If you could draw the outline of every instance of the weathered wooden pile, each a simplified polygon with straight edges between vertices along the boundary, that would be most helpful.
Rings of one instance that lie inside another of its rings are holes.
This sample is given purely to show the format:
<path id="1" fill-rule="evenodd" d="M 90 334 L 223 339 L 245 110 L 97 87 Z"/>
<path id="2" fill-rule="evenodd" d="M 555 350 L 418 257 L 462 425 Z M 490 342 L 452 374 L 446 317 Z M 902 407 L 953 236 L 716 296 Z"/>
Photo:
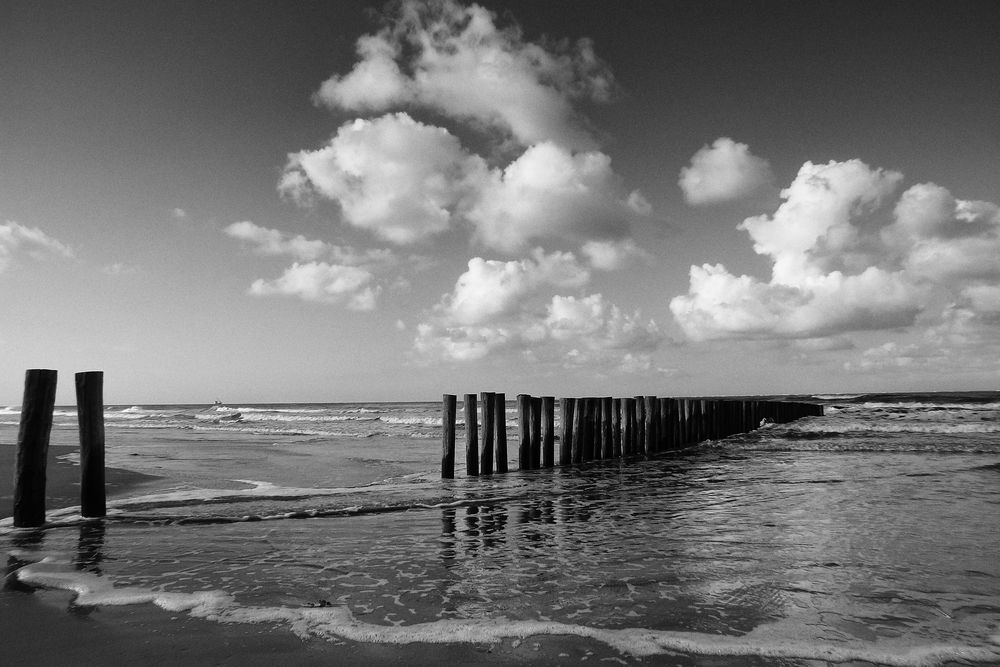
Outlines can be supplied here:
<path id="1" fill-rule="evenodd" d="M 765 421 L 783 423 L 807 416 L 822 416 L 822 405 L 789 401 L 745 400 L 703 398 L 668 398 L 655 396 L 566 398 L 559 399 L 561 421 L 558 454 L 555 445 L 555 398 L 517 395 L 518 435 L 518 468 L 523 470 L 633 457 L 646 458 L 705 440 L 715 440 L 756 429 Z M 506 402 L 504 393 L 482 392 L 481 397 L 481 429 L 479 424 L 476 394 L 464 394 L 467 476 L 508 472 Z M 457 395 L 444 394 L 442 409 L 442 478 L 454 478 Z"/>

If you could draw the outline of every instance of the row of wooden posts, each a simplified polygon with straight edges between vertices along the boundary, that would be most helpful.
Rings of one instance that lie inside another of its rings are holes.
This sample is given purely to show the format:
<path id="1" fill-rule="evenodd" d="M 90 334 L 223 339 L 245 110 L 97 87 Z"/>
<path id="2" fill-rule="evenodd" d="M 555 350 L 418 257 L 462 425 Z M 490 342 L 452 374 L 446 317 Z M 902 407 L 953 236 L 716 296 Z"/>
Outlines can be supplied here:
<path id="1" fill-rule="evenodd" d="M 627 457 L 648 457 L 705 440 L 714 440 L 756 429 L 764 421 L 783 423 L 807 416 L 822 416 L 822 405 L 785 401 L 678 398 L 647 396 L 623 398 L 559 398 L 561 420 L 558 459 L 555 444 L 555 397 L 538 397 L 522 394 L 517 396 L 518 432 L 518 468 L 527 470 Z M 466 435 L 466 470 L 469 477 L 508 472 L 506 401 L 504 393 L 482 392 L 478 404 L 476 394 L 464 394 L 464 416 Z M 442 406 L 442 479 L 454 478 L 457 395 L 444 394 Z"/>
<path id="2" fill-rule="evenodd" d="M 45 520 L 46 469 L 57 382 L 57 371 L 48 369 L 31 369 L 26 371 L 24 397 L 22 402 L 16 456 L 13 504 L 13 523 L 15 527 L 41 527 Z M 80 443 L 81 493 L 81 516 L 93 518 L 102 517 L 106 514 L 105 468 L 105 439 L 103 393 L 103 371 L 88 371 L 75 374 Z"/>

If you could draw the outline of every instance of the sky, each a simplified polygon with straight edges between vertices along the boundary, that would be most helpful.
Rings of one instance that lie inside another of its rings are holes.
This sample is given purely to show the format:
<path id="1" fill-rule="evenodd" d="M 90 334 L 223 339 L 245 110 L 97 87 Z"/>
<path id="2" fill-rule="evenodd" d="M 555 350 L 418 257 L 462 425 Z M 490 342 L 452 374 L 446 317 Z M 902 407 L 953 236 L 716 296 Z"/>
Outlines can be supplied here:
<path id="1" fill-rule="evenodd" d="M 58 369 L 58 403 L 73 403 L 73 372 L 103 369 L 108 404 L 437 400 L 442 393 L 502 392 L 561 395 L 715 395 L 1000 389 L 1000 2 L 977 2 L 480 2 L 62 2 L 5 0 L 0 12 L 0 405 L 20 404 L 25 368 Z"/>

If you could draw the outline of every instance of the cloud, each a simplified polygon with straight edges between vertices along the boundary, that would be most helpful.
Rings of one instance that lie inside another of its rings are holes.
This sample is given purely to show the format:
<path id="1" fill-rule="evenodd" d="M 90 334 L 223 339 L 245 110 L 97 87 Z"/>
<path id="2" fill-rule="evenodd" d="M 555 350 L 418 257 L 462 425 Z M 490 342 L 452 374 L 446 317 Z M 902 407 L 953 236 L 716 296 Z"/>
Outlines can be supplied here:
<path id="1" fill-rule="evenodd" d="M 172 209 L 171 213 L 172 217 L 176 220 L 181 221 L 185 220 L 188 216 L 187 212 L 183 209 L 179 207 Z"/>
<path id="2" fill-rule="evenodd" d="M 467 271 L 459 277 L 451 294 L 445 296 L 437 309 L 447 322 L 459 325 L 476 325 L 493 321 L 499 316 L 511 314 L 523 304 L 524 300 L 545 286 L 565 288 L 582 286 L 589 281 L 589 272 L 580 265 L 572 253 L 554 253 L 546 256 L 541 249 L 535 249 L 532 259 L 513 261 L 485 260 L 479 257 L 469 260 Z"/>
<path id="3" fill-rule="evenodd" d="M 445 231 L 450 227 L 453 215 L 471 181 L 482 181 L 486 171 L 485 162 L 463 150 L 458 139 L 444 129 L 420 123 L 403 112 L 371 120 L 356 120 L 342 126 L 326 146 L 314 151 L 303 151 L 290 155 L 279 187 L 280 191 L 300 201 L 315 193 L 339 203 L 346 223 L 371 231 L 378 237 L 399 244 L 411 243 Z"/>
<path id="4" fill-rule="evenodd" d="M 74 258 L 74 252 L 69 246 L 49 236 L 39 229 L 28 227 L 12 221 L 8 221 L 0 225 L 0 272 L 4 271 L 16 255 L 24 255 L 35 260 L 42 260 L 56 258 Z"/>
<path id="5" fill-rule="evenodd" d="M 738 143 L 727 137 L 720 137 L 710 146 L 704 146 L 692 156 L 690 166 L 682 168 L 678 183 L 688 203 L 695 206 L 721 203 L 745 198 L 759 193 L 772 185 L 773 176 L 769 162 L 751 154 L 746 144 Z"/>
<path id="6" fill-rule="evenodd" d="M 413 350 L 422 360 L 471 361 L 502 353 L 515 352 L 530 353 L 533 359 L 572 365 L 591 363 L 635 369 L 652 365 L 648 355 L 659 346 L 663 336 L 654 321 L 643 321 L 639 312 L 627 314 L 599 294 L 584 296 L 549 295 L 553 290 L 584 287 L 590 274 L 571 253 L 545 253 L 536 249 L 530 259 L 507 262 L 477 258 L 470 260 L 467 271 L 460 276 L 452 292 L 444 296 L 418 327 Z"/>
<path id="7" fill-rule="evenodd" d="M 993 303 L 994 289 L 1000 286 L 1000 209 L 992 203 L 956 200 L 947 190 L 931 183 L 914 185 L 895 198 L 902 174 L 870 167 L 857 160 L 819 164 L 805 163 L 790 186 L 781 193 L 783 201 L 774 214 L 748 218 L 738 227 L 750 235 L 756 252 L 772 260 L 772 277 L 767 283 L 749 276 L 733 276 L 720 264 L 691 266 L 689 294 L 676 297 L 669 303 L 673 316 L 689 338 L 696 340 L 735 338 L 810 338 L 832 336 L 851 331 L 889 329 L 913 325 L 919 313 L 924 322 L 940 321 L 949 311 L 933 311 L 934 304 L 948 304 L 974 313 L 981 322 Z M 868 367 L 892 352 L 898 359 L 911 358 L 895 347 L 868 353 Z"/>
<path id="8" fill-rule="evenodd" d="M 308 240 L 301 235 L 291 237 L 278 230 L 265 228 L 247 220 L 230 224 L 223 230 L 228 236 L 240 240 L 253 247 L 254 251 L 260 254 L 273 256 L 288 255 L 304 261 L 315 260 L 327 254 L 330 250 L 330 245 L 320 240 Z"/>
<path id="9" fill-rule="evenodd" d="M 583 244 L 581 251 L 588 259 L 592 267 L 604 271 L 612 271 L 622 269 L 631 262 L 637 260 L 647 260 L 650 256 L 647 252 L 638 247 L 632 239 L 625 239 L 617 241 L 589 241 Z"/>
<path id="10" fill-rule="evenodd" d="M 304 151 L 291 155 L 279 187 L 282 192 L 302 202 L 316 195 L 339 202 L 344 221 L 394 243 L 405 244 L 421 241 L 457 227 L 468 227 L 476 240 L 489 247 L 510 252 L 522 250 L 543 239 L 621 239 L 628 234 L 630 220 L 649 207 L 639 192 L 626 193 L 607 156 L 601 152 L 574 153 L 548 141 L 531 147 L 504 168 L 489 168 L 484 159 L 465 150 L 448 130 L 418 122 L 402 112 L 370 120 L 357 120 L 343 125 L 327 145 L 315 151 Z"/>
<path id="11" fill-rule="evenodd" d="M 306 301 L 344 305 L 349 309 L 365 311 L 374 309 L 381 288 L 371 284 L 374 278 L 373 274 L 363 268 L 331 264 L 324 262 L 312 262 L 302 263 L 296 262 L 277 279 L 269 281 L 258 279 L 250 286 L 249 293 L 256 296 L 280 295 L 297 297 Z"/>
<path id="12" fill-rule="evenodd" d="M 420 2 L 410 0 L 395 5 L 395 12 L 384 17 L 385 27 L 376 34 L 361 36 L 356 45 L 359 60 L 348 74 L 333 76 L 322 84 L 316 99 L 329 107 L 351 111 L 376 112 L 403 105 L 423 107 L 445 115 L 508 133 L 524 147 L 547 140 L 575 150 L 591 150 L 597 146 L 584 120 L 572 106 L 578 100 L 607 101 L 613 86 L 613 78 L 607 66 L 595 55 L 591 41 L 534 43 L 525 41 L 518 25 L 498 26 L 496 14 L 476 4 L 465 7 L 451 0 Z"/>
<path id="13" fill-rule="evenodd" d="M 305 238 L 301 235 L 292 236 L 279 230 L 266 228 L 249 221 L 241 221 L 229 225 L 223 230 L 225 234 L 242 242 L 252 248 L 255 253 L 264 256 L 289 256 L 297 261 L 279 277 L 272 280 L 259 279 L 253 282 L 248 291 L 253 296 L 289 296 L 308 301 L 345 306 L 354 310 L 373 310 L 383 289 L 376 278 L 405 263 L 390 251 L 383 249 L 358 249 Z"/>

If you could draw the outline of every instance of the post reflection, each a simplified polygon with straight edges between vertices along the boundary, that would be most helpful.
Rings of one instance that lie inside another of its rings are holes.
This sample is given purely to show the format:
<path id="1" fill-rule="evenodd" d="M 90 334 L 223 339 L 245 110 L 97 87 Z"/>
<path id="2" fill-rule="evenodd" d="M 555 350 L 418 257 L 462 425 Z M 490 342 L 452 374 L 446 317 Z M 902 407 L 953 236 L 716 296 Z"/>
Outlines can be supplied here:
<path id="1" fill-rule="evenodd" d="M 88 572 L 99 575 L 102 573 L 101 564 L 103 557 L 106 527 L 103 521 L 89 522 L 81 525 L 77 545 L 77 552 L 74 564 L 77 570 Z"/>
<path id="2" fill-rule="evenodd" d="M 40 529 L 21 529 L 13 532 L 11 536 L 11 549 L 8 556 L 6 575 L 4 582 L 4 590 L 10 590 L 30 593 L 34 591 L 34 588 L 20 582 L 15 573 L 18 569 L 38 560 L 31 556 L 32 552 L 40 552 L 44 542 L 44 531 Z"/>

